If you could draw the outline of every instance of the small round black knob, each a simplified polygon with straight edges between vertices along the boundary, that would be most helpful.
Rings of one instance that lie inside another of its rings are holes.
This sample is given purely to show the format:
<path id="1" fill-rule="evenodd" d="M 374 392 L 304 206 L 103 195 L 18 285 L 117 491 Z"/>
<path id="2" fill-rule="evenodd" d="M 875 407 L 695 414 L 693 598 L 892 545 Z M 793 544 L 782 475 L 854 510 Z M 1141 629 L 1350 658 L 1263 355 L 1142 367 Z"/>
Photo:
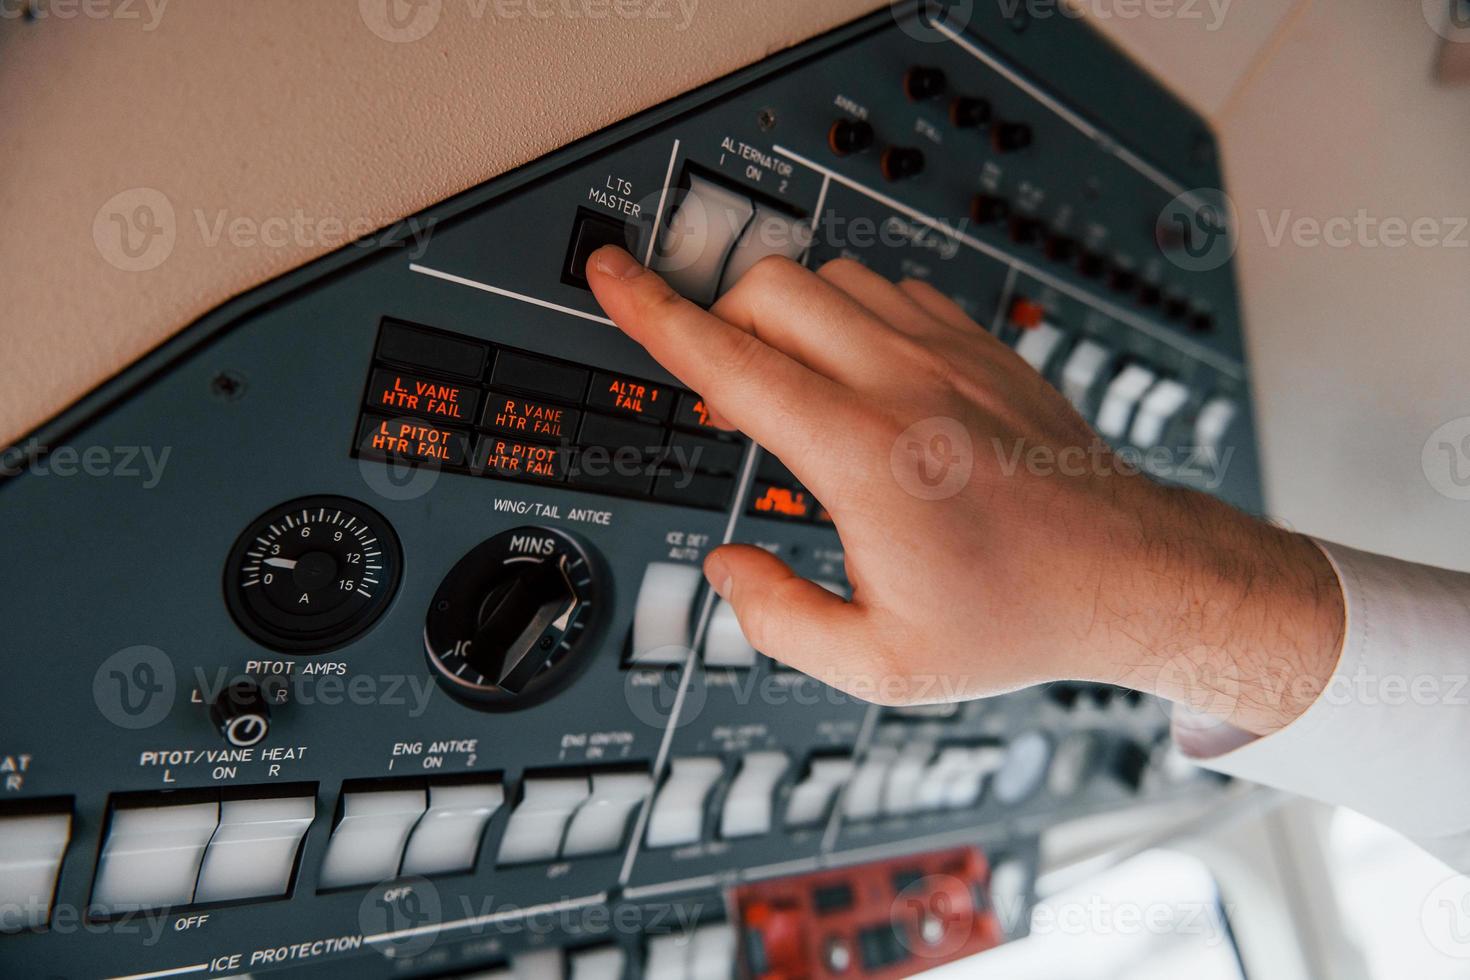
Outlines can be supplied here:
<path id="1" fill-rule="evenodd" d="M 1044 253 L 1051 260 L 1062 262 L 1068 261 L 1075 255 L 1077 246 L 1074 240 L 1066 236 L 1054 233 L 1046 236 L 1044 243 Z"/>
<path id="2" fill-rule="evenodd" d="M 1040 241 L 1042 230 L 1041 223 L 1035 219 L 1021 215 L 1015 215 L 1010 218 L 1008 225 L 1009 238 L 1017 245 L 1033 245 Z"/>
<path id="3" fill-rule="evenodd" d="M 942 94 L 946 86 L 946 78 L 944 72 L 937 68 L 925 66 L 915 66 L 908 69 L 904 78 L 904 89 L 908 98 L 913 101 L 922 101 L 932 99 Z"/>
<path id="4" fill-rule="evenodd" d="M 1147 307 L 1155 307 L 1159 305 L 1162 299 L 1162 290 L 1158 285 L 1146 282 L 1139 286 L 1137 293 L 1138 302 Z"/>
<path id="5" fill-rule="evenodd" d="M 834 122 L 829 131 L 828 137 L 829 147 L 837 156 L 845 156 L 864 151 L 871 147 L 874 141 L 874 130 L 870 123 L 864 120 L 843 118 Z"/>
<path id="6" fill-rule="evenodd" d="M 1164 313 L 1169 319 L 1182 320 L 1188 315 L 1189 309 L 1187 301 L 1182 297 L 1174 295 L 1164 297 Z"/>
<path id="7" fill-rule="evenodd" d="M 992 109 L 990 103 L 982 98 L 961 96 L 955 98 L 950 105 L 950 120 L 953 125 L 960 128 L 981 128 L 991 121 Z"/>
<path id="8" fill-rule="evenodd" d="M 1096 253 L 1083 250 L 1077 254 L 1076 267 L 1079 273 L 1088 278 L 1095 279 L 1101 277 L 1106 268 L 1106 261 Z"/>
<path id="9" fill-rule="evenodd" d="M 1137 281 L 1135 273 L 1127 268 L 1116 266 L 1109 270 L 1107 282 L 1110 289 L 1116 292 L 1128 292 L 1133 289 Z"/>
<path id="10" fill-rule="evenodd" d="M 973 221 L 983 224 L 992 224 L 1005 220 L 1009 214 L 1009 203 L 1003 198 L 996 195 L 981 192 L 974 195 L 971 202 L 970 215 Z"/>
<path id="11" fill-rule="evenodd" d="M 265 695 L 254 682 L 242 681 L 227 686 L 217 697 L 210 707 L 210 719 L 228 743 L 236 747 L 244 748 L 253 746 L 264 740 L 269 731 L 270 711 Z"/>
<path id="12" fill-rule="evenodd" d="M 1029 147 L 1034 139 L 1031 127 L 1027 123 L 1013 122 L 1000 122 L 991 129 L 993 149 L 999 153 L 1006 153 L 1015 152 Z"/>
<path id="13" fill-rule="evenodd" d="M 1208 333 L 1214 330 L 1215 323 L 1213 315 L 1205 311 L 1196 311 L 1189 317 L 1189 326 L 1194 332 L 1201 333 Z"/>
<path id="14" fill-rule="evenodd" d="M 881 164 L 884 177 L 891 182 L 915 176 L 923 171 L 925 164 L 924 154 L 918 148 L 891 146 L 884 151 Z"/>

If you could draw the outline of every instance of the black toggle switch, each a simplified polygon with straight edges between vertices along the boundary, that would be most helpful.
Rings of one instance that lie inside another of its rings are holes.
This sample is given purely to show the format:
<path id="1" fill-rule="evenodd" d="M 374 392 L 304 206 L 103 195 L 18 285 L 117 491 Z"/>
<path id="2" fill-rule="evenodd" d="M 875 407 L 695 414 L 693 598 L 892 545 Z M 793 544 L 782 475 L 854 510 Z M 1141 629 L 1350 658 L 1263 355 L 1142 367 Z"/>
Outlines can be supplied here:
<path id="1" fill-rule="evenodd" d="M 1109 270 L 1107 284 L 1111 290 L 1122 293 L 1131 291 L 1134 287 L 1137 280 L 1134 272 L 1126 268 L 1116 266 Z"/>
<path id="2" fill-rule="evenodd" d="M 973 221 L 983 224 L 991 224 L 1001 222 L 1009 216 L 1009 204 L 1004 198 L 984 192 L 975 194 L 971 201 L 970 216 Z"/>
<path id="3" fill-rule="evenodd" d="M 1088 278 L 1095 279 L 1101 277 L 1106 269 L 1106 261 L 1096 253 L 1084 250 L 1077 254 L 1076 267 L 1079 273 Z"/>
<path id="4" fill-rule="evenodd" d="M 865 151 L 874 144 L 874 130 L 870 123 L 864 120 L 849 119 L 843 118 L 834 122 L 829 131 L 828 140 L 830 149 L 838 156 L 845 156 Z"/>
<path id="5" fill-rule="evenodd" d="M 1068 261 L 1076 254 L 1076 241 L 1066 236 L 1054 233 L 1046 236 L 1044 243 L 1044 253 L 1051 260 L 1062 262 Z"/>
<path id="6" fill-rule="evenodd" d="M 913 101 L 923 101 L 935 98 L 942 94 L 946 87 L 946 78 L 944 72 L 938 68 L 923 66 L 915 66 L 908 69 L 904 78 L 904 90 L 908 98 Z"/>
<path id="7" fill-rule="evenodd" d="M 925 164 L 924 154 L 918 148 L 890 146 L 883 153 L 881 164 L 884 177 L 890 181 L 896 181 L 918 175 L 923 171 Z"/>
<path id="8" fill-rule="evenodd" d="M 1042 227 L 1040 222 L 1032 218 L 1021 215 L 1015 215 L 1010 218 L 1008 225 L 1009 238 L 1017 245 L 1033 245 L 1040 241 L 1042 232 Z"/>
<path id="9" fill-rule="evenodd" d="M 993 149 L 999 153 L 1007 153 L 1014 152 L 1027 148 L 1032 144 L 1033 136 L 1032 129 L 1028 124 L 1017 122 L 1000 122 L 993 127 L 991 131 Z"/>
<path id="10" fill-rule="evenodd" d="M 983 98 L 960 96 L 951 101 L 949 114 L 952 125 L 962 128 L 981 128 L 991 121 L 992 111 L 990 103 Z"/>
<path id="11" fill-rule="evenodd" d="M 586 274 L 586 267 L 591 254 L 604 245 L 616 245 L 626 250 L 634 250 L 638 233 L 636 229 L 617 218 L 584 208 L 579 210 L 575 218 L 569 247 L 563 270 L 562 281 L 582 289 L 590 289 Z"/>
<path id="12" fill-rule="evenodd" d="M 1210 313 L 1203 311 L 1196 311 L 1189 317 L 1189 323 L 1190 329 L 1197 333 L 1208 333 L 1213 331 L 1215 324 L 1214 317 Z"/>

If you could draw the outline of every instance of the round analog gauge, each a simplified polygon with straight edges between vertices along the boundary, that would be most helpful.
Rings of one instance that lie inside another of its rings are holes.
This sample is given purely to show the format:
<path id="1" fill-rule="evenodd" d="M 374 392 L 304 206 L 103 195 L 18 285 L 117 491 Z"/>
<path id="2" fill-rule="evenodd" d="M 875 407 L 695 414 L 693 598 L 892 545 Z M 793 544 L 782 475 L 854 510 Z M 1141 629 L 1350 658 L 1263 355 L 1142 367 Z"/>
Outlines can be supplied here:
<path id="1" fill-rule="evenodd" d="M 363 633 L 378 619 L 391 601 L 400 579 L 401 553 L 397 537 L 384 517 L 360 502 L 338 496 L 315 496 L 284 503 L 261 516 L 240 535 L 227 562 L 225 589 L 229 608 L 242 630 L 267 647 L 286 652 L 319 652 L 341 646 Z"/>

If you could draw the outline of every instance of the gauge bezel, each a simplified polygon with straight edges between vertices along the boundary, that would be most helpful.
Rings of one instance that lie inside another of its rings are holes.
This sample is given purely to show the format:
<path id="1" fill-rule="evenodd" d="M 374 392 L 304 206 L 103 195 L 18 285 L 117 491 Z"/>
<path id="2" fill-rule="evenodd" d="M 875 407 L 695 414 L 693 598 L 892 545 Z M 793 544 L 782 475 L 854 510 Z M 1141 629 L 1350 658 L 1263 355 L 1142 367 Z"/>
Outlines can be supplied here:
<path id="1" fill-rule="evenodd" d="M 336 495 L 312 495 L 283 502 L 265 511 L 249 524 L 231 547 L 225 567 L 223 585 L 227 607 L 237 626 L 254 641 L 272 650 L 292 654 L 318 654 L 340 649 L 357 640 L 380 620 L 395 598 L 402 579 L 403 553 L 396 531 L 386 517 L 374 508 L 353 498 Z M 249 548 L 269 526 L 300 510 L 312 511 L 322 508 L 351 514 L 374 529 L 382 549 L 383 567 L 379 589 L 365 605 L 347 620 L 314 630 L 310 629 L 292 633 L 283 631 L 257 614 L 245 594 L 242 582 L 244 559 Z"/>

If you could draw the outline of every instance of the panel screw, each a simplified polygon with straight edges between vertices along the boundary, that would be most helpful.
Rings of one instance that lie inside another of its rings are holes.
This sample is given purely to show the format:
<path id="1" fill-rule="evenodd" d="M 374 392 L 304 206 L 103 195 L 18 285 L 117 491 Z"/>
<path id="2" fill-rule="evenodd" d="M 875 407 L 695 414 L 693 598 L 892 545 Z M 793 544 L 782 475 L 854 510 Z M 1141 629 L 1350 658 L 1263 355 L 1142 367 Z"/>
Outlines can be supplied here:
<path id="1" fill-rule="evenodd" d="M 757 124 L 762 131 L 769 131 L 775 128 L 777 121 L 777 117 L 775 111 L 769 108 L 764 108 L 759 111 L 757 118 Z"/>
<path id="2" fill-rule="evenodd" d="M 246 383 L 243 376 L 235 372 L 226 370 L 218 373 L 211 379 L 210 386 L 211 393 L 216 397 L 225 401 L 237 401 L 244 395 L 246 388 Z"/>

